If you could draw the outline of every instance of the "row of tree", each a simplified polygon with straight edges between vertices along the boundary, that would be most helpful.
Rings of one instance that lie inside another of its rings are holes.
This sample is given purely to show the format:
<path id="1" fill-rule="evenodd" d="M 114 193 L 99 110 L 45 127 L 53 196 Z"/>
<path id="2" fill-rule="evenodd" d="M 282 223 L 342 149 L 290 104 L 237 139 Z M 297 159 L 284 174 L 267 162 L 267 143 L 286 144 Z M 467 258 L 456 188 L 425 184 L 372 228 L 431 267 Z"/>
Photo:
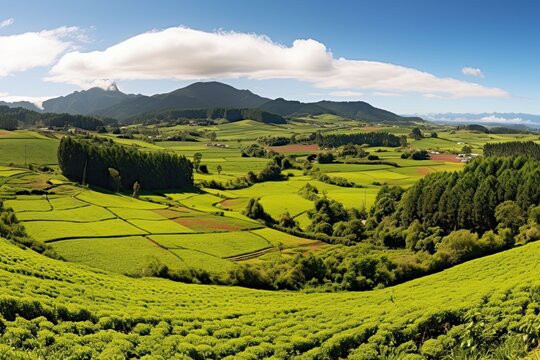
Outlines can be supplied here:
<path id="1" fill-rule="evenodd" d="M 400 137 L 390 133 L 384 132 L 367 132 L 363 133 L 341 134 L 328 134 L 316 133 L 315 142 L 322 148 L 335 148 L 349 144 L 355 144 L 359 145 L 366 144 L 370 146 L 375 146 L 398 147 L 406 144 L 406 137 Z"/>
<path id="2" fill-rule="evenodd" d="M 158 121 L 175 121 L 181 119 L 201 120 L 212 119 L 225 119 L 232 122 L 247 119 L 249 119 L 266 123 L 273 123 L 282 124 L 287 123 L 285 119 L 279 115 L 257 109 L 231 108 L 211 108 L 207 109 L 171 109 L 154 111 L 137 117 L 137 120 L 141 120 L 153 122 Z"/>
<path id="3" fill-rule="evenodd" d="M 68 126 L 94 131 L 104 126 L 104 121 L 93 117 L 80 115 L 49 113 L 40 113 L 33 111 L 20 108 L 12 108 L 5 106 L 0 106 L 0 129 L 11 130 L 17 129 L 19 124 L 46 127 L 57 127 L 61 128 Z M 108 119 L 105 123 L 112 123 L 115 121 Z"/>
<path id="4" fill-rule="evenodd" d="M 140 151 L 135 148 L 115 144 L 112 140 L 105 140 L 97 138 L 76 138 L 67 136 L 61 140 L 58 151 L 58 157 L 59 165 L 64 175 L 71 180 L 86 184 L 90 184 L 114 190 L 122 188 L 131 190 L 136 182 L 144 189 L 188 188 L 193 185 L 193 167 L 190 161 L 184 157 L 166 152 L 148 152 Z"/>
<path id="5" fill-rule="evenodd" d="M 532 141 L 523 142 L 519 141 L 511 141 L 513 142 L 497 143 L 489 143 L 485 144 L 483 148 L 484 152 L 484 156 L 516 156 L 520 155 L 532 158 L 540 161 L 540 145 Z"/>
<path id="6" fill-rule="evenodd" d="M 16 118 L 13 118 L 2 115 L 0 115 L 0 129 L 5 130 L 16 130 L 18 127 L 18 122 Z"/>

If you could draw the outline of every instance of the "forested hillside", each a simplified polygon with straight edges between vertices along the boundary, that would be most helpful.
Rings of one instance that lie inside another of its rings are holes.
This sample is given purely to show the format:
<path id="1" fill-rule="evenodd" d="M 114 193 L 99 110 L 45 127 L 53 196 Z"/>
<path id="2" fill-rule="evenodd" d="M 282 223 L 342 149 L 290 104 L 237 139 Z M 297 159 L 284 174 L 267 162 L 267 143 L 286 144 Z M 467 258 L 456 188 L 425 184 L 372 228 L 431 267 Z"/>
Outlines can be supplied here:
<path id="1" fill-rule="evenodd" d="M 64 128 L 62 127 L 69 126 L 94 131 L 100 127 L 104 127 L 104 122 L 101 120 L 94 117 L 62 113 L 58 114 L 54 113 L 41 113 L 20 108 L 12 108 L 5 106 L 0 106 L 0 129 L 11 130 L 17 129 L 19 125 L 26 126 L 55 127 Z"/>
<path id="2" fill-rule="evenodd" d="M 111 141 L 100 141 L 96 138 L 84 139 L 69 137 L 63 137 L 58 150 L 58 163 L 64 175 L 68 178 L 83 184 L 90 184 L 118 191 L 122 188 L 129 191 L 137 182 L 143 189 L 160 189 L 189 187 L 193 185 L 192 164 L 185 157 L 165 152 L 145 152 L 132 148 L 115 144 Z"/>

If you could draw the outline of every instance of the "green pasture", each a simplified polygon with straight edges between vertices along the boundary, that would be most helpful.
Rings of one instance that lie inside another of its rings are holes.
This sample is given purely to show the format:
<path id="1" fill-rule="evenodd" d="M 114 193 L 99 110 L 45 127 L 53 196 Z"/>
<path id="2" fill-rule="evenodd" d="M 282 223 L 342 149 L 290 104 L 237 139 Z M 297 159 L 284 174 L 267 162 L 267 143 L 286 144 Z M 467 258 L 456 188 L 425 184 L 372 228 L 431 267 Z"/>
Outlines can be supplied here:
<path id="1" fill-rule="evenodd" d="M 22 137 L 4 137 L 0 136 L 0 164 L 16 164 L 21 165 L 28 164 L 49 165 L 53 165 L 57 164 L 57 157 L 56 152 L 58 147 L 59 141 L 55 139 L 34 137 L 28 136 Z"/>
<path id="2" fill-rule="evenodd" d="M 128 220 L 127 222 L 138 228 L 143 230 L 148 233 L 166 234 L 189 233 L 194 231 L 172 220 L 165 219 L 161 220 L 139 220 L 136 219 L 132 220 Z"/>
<path id="3" fill-rule="evenodd" d="M 130 236 L 132 237 L 77 239 L 60 241 L 52 243 L 54 250 L 65 259 L 71 262 L 79 263 L 105 270 L 126 274 L 136 274 L 140 272 L 141 268 L 155 259 L 173 269 L 178 268 L 184 268 L 182 261 L 173 254 L 157 245 L 146 238 L 139 236 Z"/>
<path id="4" fill-rule="evenodd" d="M 263 237 L 252 233 L 248 231 L 206 234 L 170 235 L 151 235 L 150 238 L 162 246 L 168 249 L 188 249 L 219 257 L 224 258 L 250 253 L 271 247 L 271 244 Z"/>
<path id="5" fill-rule="evenodd" d="M 167 208 L 165 205 L 139 200 L 129 196 L 114 194 L 104 193 L 90 190 L 82 192 L 75 197 L 79 200 L 91 204 L 104 207 L 116 207 L 134 209 L 150 210 Z"/>
<path id="6" fill-rule="evenodd" d="M 24 223 L 28 235 L 37 240 L 46 242 L 59 239 L 72 238 L 99 237 L 127 236 L 130 235 L 145 235 L 147 232 L 119 219 L 112 219 L 95 222 L 78 222 L 57 220 L 53 221 L 28 221 Z"/>
<path id="7" fill-rule="evenodd" d="M 28 211 L 17 213 L 17 218 L 22 221 L 37 221 L 39 220 L 44 221 L 67 220 L 73 222 L 95 222 L 117 218 L 114 214 L 107 210 L 101 207 L 90 205 L 89 206 L 79 207 L 71 209 L 46 211 Z"/>

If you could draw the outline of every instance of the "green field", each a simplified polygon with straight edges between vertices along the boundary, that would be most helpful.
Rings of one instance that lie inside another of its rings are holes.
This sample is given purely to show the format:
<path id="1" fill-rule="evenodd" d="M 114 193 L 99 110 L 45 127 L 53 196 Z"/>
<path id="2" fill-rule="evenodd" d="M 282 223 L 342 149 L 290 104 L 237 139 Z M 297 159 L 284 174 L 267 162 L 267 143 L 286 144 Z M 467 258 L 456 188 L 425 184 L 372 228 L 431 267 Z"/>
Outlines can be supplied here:
<path id="1" fill-rule="evenodd" d="M 539 288 L 537 259 L 540 254 L 540 242 L 466 263 L 440 273 L 390 288 L 362 293 L 308 294 L 289 292 L 269 292 L 230 287 L 188 285 L 157 279 L 132 279 L 46 258 L 41 255 L 20 249 L 2 240 L 0 244 L 0 295 L 6 328 L 2 343 L 17 336 L 26 340 L 25 354 L 35 356 L 46 351 L 52 358 L 75 352 L 108 358 L 123 356 L 139 357 L 149 353 L 168 358 L 174 353 L 213 358 L 238 358 L 273 357 L 277 359 L 294 358 L 333 358 L 342 357 L 361 358 L 367 354 L 384 354 L 385 347 L 392 344 L 394 354 L 418 353 L 436 358 L 466 338 L 469 314 L 474 313 L 487 327 L 477 327 L 477 337 L 498 329 L 518 334 L 526 330 L 525 324 L 536 317 L 519 315 L 533 311 Z M 143 238 L 103 240 L 101 248 L 120 253 L 124 262 L 135 261 L 146 255 L 134 253 L 126 244 L 133 241 L 144 242 Z M 81 254 L 92 240 L 80 240 L 66 243 L 60 251 Z M 3 356 L 19 358 L 24 353 L 1 344 Z M 94 261 L 113 268 L 114 264 L 103 263 L 104 253 L 96 254 Z M 43 338 L 52 331 L 55 339 L 53 345 Z M 505 338 L 494 339 L 493 345 Z M 17 318 L 8 311 L 20 314 Z"/>
<path id="2" fill-rule="evenodd" d="M 393 148 L 376 147 L 372 149 L 381 159 L 397 163 L 398 167 L 387 165 L 333 163 L 315 165 L 325 174 L 353 182 L 359 187 L 347 188 L 318 181 L 300 170 L 288 170 L 293 176 L 287 180 L 259 183 L 244 189 L 232 190 L 203 189 L 200 193 L 167 191 L 163 194 L 143 194 L 140 200 L 127 196 L 86 189 L 71 185 L 66 179 L 56 173 L 44 174 L 4 165 L 0 169 L 0 193 L 7 197 L 6 206 L 13 208 L 31 236 L 36 239 L 54 243 L 55 248 L 67 259 L 103 268 L 100 264 L 114 263 L 119 253 L 103 252 L 103 262 L 95 262 L 93 253 L 102 251 L 103 241 L 141 236 L 164 236 L 159 239 L 179 239 L 187 245 L 181 248 L 161 249 L 159 259 L 178 258 L 174 253 L 181 250 L 190 254 L 197 250 L 205 259 L 198 268 L 218 269 L 212 261 L 234 268 L 236 262 L 220 259 L 241 255 L 249 251 L 255 254 L 270 243 L 274 249 L 281 246 L 302 251 L 318 248 L 317 241 L 303 239 L 269 229 L 241 214 L 250 198 L 258 198 L 267 213 L 277 219 L 286 211 L 305 229 L 310 223 L 307 213 L 313 206 L 313 202 L 302 197 L 297 192 L 308 183 L 317 187 L 321 195 L 340 202 L 347 208 L 370 208 L 374 202 L 381 185 L 397 185 L 407 188 L 427 174 L 436 171 L 456 171 L 462 168 L 464 164 L 439 161 L 418 161 L 401 159 L 401 153 Z M 244 175 L 249 171 L 258 172 L 266 166 L 268 159 L 241 157 L 241 148 L 255 141 L 257 137 L 271 135 L 309 134 L 316 127 L 332 132 L 371 131 L 387 131 L 405 135 L 409 129 L 400 127 L 359 126 L 357 122 L 325 115 L 292 122 L 286 125 L 268 125 L 249 120 L 195 129 L 204 132 L 215 131 L 221 147 L 209 146 L 209 140 L 201 137 L 200 142 L 176 142 L 170 141 L 150 143 L 141 139 L 120 139 L 105 135 L 122 144 L 139 147 L 145 151 L 165 150 L 191 157 L 198 152 L 202 154 L 202 163 L 208 166 L 209 174 L 195 174 L 196 182 L 206 180 L 228 181 Z M 30 131 L 4 132 L 0 140 L 0 150 L 3 145 L 7 151 L 0 151 L 0 163 L 24 163 L 24 143 L 26 147 L 27 163 L 42 164 L 55 164 L 57 140 L 49 135 Z M 478 147 L 489 141 L 505 141 L 517 138 L 531 139 L 535 136 L 521 135 L 490 135 L 461 131 L 455 132 L 439 131 L 439 139 L 410 140 L 413 147 L 431 150 L 460 151 L 459 141 Z M 47 197 L 39 195 L 12 195 L 23 189 L 44 189 L 52 187 L 55 194 Z M 138 254 L 153 253 L 145 241 L 131 241 L 132 250 Z M 194 130 L 192 126 L 177 126 L 159 129 L 164 136 L 179 131 Z M 103 267 L 124 273 L 134 272 L 132 265 L 121 266 Z M 77 250 L 84 248 L 85 255 L 77 258 Z M 217 165 L 222 166 L 222 173 L 217 175 Z M 256 242 L 240 239 L 254 239 L 260 236 Z"/>

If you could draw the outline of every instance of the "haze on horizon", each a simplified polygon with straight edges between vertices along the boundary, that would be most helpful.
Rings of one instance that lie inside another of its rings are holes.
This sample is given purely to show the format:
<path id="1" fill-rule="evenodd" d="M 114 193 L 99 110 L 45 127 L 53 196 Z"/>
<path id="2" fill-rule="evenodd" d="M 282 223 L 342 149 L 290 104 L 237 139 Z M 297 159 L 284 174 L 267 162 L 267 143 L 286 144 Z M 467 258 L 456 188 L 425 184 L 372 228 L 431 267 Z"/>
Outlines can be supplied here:
<path id="1" fill-rule="evenodd" d="M 540 66 L 538 62 L 540 30 L 535 19 L 540 6 L 532 1 L 491 1 L 436 3 L 424 0 L 406 4 L 398 1 L 362 2 L 344 1 L 337 4 L 303 1 L 256 4 L 246 1 L 233 1 L 226 5 L 216 1 L 181 2 L 160 0 L 153 3 L 119 1 L 110 4 L 101 0 L 83 5 L 64 0 L 46 4 L 36 1 L 22 1 L 16 4 L 3 4 L 0 16 L 0 53 L 9 55 L 0 57 L 0 101 L 29 100 L 35 102 L 95 86 L 106 88 L 114 81 L 123 92 L 150 94 L 167 92 L 196 81 L 218 80 L 239 88 L 246 88 L 262 96 L 308 101 L 325 99 L 343 101 L 361 100 L 397 113 L 411 114 L 441 112 L 475 113 L 492 112 L 540 113 Z"/>

